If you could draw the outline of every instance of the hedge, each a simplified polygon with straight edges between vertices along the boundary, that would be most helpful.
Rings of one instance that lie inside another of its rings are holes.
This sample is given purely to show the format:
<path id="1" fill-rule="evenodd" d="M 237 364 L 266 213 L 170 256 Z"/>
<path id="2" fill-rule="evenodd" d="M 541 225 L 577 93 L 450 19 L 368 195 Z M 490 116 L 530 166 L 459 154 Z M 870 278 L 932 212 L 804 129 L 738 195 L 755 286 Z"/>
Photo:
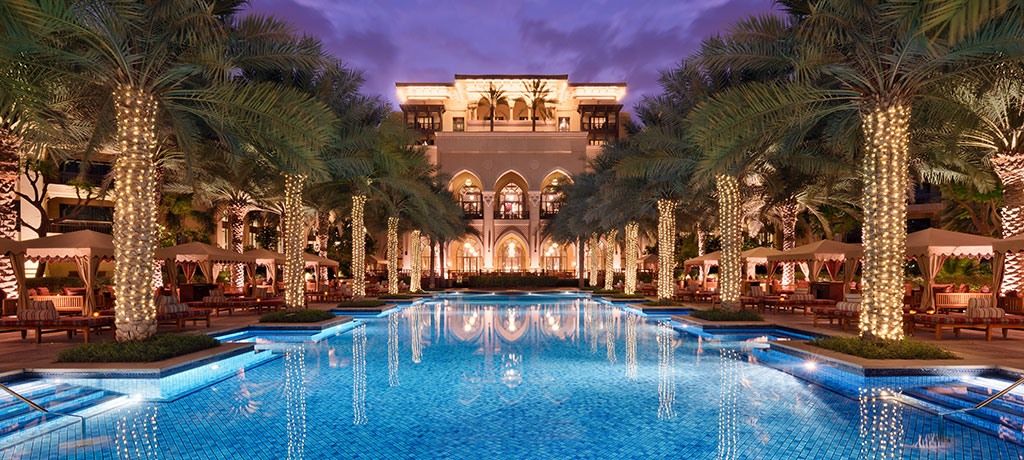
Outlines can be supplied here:
<path id="1" fill-rule="evenodd" d="M 525 287 L 559 287 L 559 278 L 554 276 L 539 276 L 519 275 L 499 276 L 479 275 L 469 277 L 466 283 L 467 286 L 473 288 L 502 288 Z M 578 282 L 574 278 L 572 282 Z"/>
<path id="2" fill-rule="evenodd" d="M 283 311 L 273 312 L 260 316 L 259 323 L 311 323 L 323 321 L 335 318 L 335 315 L 326 311 L 319 310 L 303 309 L 305 310 Z"/>
<path id="3" fill-rule="evenodd" d="M 219 346 L 219 341 L 205 334 L 158 334 L 142 340 L 119 342 L 91 343 L 64 350 L 59 353 L 57 361 L 78 363 L 89 362 L 147 362 L 160 361 Z"/>

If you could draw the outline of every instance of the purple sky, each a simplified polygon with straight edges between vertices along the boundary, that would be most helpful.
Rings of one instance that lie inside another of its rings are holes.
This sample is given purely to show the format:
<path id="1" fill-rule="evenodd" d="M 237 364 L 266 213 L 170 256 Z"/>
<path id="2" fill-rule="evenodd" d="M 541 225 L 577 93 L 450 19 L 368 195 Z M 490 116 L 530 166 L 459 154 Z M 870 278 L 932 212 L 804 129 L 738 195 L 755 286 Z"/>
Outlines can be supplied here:
<path id="1" fill-rule="evenodd" d="M 365 73 L 367 92 L 381 94 L 394 103 L 396 81 L 449 82 L 455 73 L 568 73 L 572 82 L 627 82 L 629 87 L 625 104 L 631 108 L 643 95 L 657 92 L 658 70 L 672 67 L 696 48 L 703 37 L 725 29 L 733 20 L 771 10 L 770 0 L 654 0 L 634 1 L 612 0 L 568 1 L 525 0 L 521 1 L 467 0 L 251 0 L 251 11 L 277 15 L 297 25 L 305 33 L 319 37 L 333 54 Z"/>

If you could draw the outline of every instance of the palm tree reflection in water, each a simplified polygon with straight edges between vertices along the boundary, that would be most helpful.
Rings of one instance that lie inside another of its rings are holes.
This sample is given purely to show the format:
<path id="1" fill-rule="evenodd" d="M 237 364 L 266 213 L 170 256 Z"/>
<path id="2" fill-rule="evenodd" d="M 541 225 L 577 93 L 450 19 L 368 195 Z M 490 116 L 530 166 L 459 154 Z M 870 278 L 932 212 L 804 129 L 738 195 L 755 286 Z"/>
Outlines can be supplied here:
<path id="1" fill-rule="evenodd" d="M 626 342 L 625 347 L 626 373 L 626 377 L 632 381 L 637 381 L 638 375 L 637 348 L 637 328 L 640 316 L 629 312 L 626 322 L 625 335 Z"/>
<path id="2" fill-rule="evenodd" d="M 389 386 L 396 386 L 400 384 L 397 373 L 399 363 L 398 350 L 399 352 L 398 335 L 398 314 L 392 314 L 388 316 L 388 368 L 389 372 L 388 376 Z"/>
<path id="3" fill-rule="evenodd" d="M 861 388 L 859 401 L 861 450 L 857 458 L 869 460 L 882 460 L 902 458 L 902 442 L 904 431 L 902 421 L 903 406 L 897 399 L 897 393 L 890 388 Z"/>
<path id="4" fill-rule="evenodd" d="M 412 363 L 420 363 L 422 359 L 422 352 L 423 346 L 421 334 L 422 332 L 422 322 L 421 318 L 422 308 L 419 304 L 408 308 L 407 313 L 409 319 L 410 331 L 410 338 L 412 357 Z"/>
<path id="5" fill-rule="evenodd" d="M 717 460 L 733 460 L 738 458 L 736 426 L 738 417 L 737 400 L 742 381 L 740 370 L 742 356 L 735 350 L 721 348 L 720 353 L 720 375 L 721 395 L 718 420 L 719 442 Z"/>
<path id="6" fill-rule="evenodd" d="M 306 391 L 305 378 L 306 374 L 305 357 L 305 346 L 300 344 L 287 350 L 284 357 L 285 379 L 285 395 L 287 422 L 287 451 L 289 460 L 296 460 L 304 458 L 304 452 L 306 432 Z"/>
<path id="7" fill-rule="evenodd" d="M 119 459 L 155 459 L 160 458 L 160 454 L 156 434 L 158 429 L 157 416 L 157 405 L 138 405 L 127 408 L 122 411 L 123 415 L 116 423 L 115 443 Z"/>
<path id="8" fill-rule="evenodd" d="M 668 420 L 675 416 L 674 405 L 675 392 L 674 371 L 674 352 L 673 339 L 676 334 L 672 327 L 666 322 L 660 322 L 657 330 L 658 358 L 658 373 L 659 377 L 658 388 L 659 401 L 658 416 L 659 420 Z"/>
<path id="9" fill-rule="evenodd" d="M 366 324 L 361 324 L 354 329 L 352 350 L 353 362 L 353 424 L 358 425 L 363 425 L 367 423 L 367 418 L 365 405 L 366 391 Z"/>

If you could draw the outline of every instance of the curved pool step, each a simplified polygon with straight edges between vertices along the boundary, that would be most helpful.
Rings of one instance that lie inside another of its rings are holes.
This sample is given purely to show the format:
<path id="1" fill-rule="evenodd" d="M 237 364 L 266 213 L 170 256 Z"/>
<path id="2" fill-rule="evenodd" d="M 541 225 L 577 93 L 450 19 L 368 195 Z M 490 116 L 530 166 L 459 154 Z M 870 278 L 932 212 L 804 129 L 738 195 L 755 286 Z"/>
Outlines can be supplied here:
<path id="1" fill-rule="evenodd" d="M 1024 398 L 1014 394 L 1007 394 L 980 409 L 949 414 L 946 418 L 1010 441 L 1024 445 Z M 904 390 L 904 396 L 914 399 L 937 412 L 945 412 L 971 408 L 998 392 L 1000 388 L 993 388 L 962 382 L 920 387 Z"/>
<path id="2" fill-rule="evenodd" d="M 28 380 L 7 386 L 14 391 L 49 411 L 70 414 L 89 409 L 122 397 L 122 394 L 93 388 L 62 383 L 53 383 L 40 380 Z M 4 392 L 0 397 L 0 438 L 15 434 L 28 428 L 40 426 L 46 422 L 62 418 L 60 415 L 44 413 L 34 409 L 22 401 Z"/>

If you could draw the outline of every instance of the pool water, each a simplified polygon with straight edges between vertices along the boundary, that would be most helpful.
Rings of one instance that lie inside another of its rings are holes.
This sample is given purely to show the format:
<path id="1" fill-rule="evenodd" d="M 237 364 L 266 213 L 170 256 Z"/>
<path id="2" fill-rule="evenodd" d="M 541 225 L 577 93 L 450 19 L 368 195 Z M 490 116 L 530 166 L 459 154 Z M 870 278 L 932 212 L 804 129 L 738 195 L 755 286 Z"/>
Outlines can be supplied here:
<path id="1" fill-rule="evenodd" d="M 701 337 L 679 332 L 671 324 L 646 318 L 607 304 L 577 296 L 473 296 L 447 296 L 410 306 L 385 317 L 364 319 L 352 330 L 314 342 L 285 343 L 274 349 L 281 357 L 255 367 L 239 368 L 234 376 L 165 403 L 138 400 L 88 419 L 85 436 L 73 425 L 0 450 L 0 459 L 72 458 L 321 459 L 831 459 L 892 458 L 1018 459 L 1024 452 L 1020 446 L 952 422 L 939 437 L 937 417 L 894 401 L 888 388 L 871 386 L 840 394 L 752 360 L 748 342 L 708 348 Z"/>

